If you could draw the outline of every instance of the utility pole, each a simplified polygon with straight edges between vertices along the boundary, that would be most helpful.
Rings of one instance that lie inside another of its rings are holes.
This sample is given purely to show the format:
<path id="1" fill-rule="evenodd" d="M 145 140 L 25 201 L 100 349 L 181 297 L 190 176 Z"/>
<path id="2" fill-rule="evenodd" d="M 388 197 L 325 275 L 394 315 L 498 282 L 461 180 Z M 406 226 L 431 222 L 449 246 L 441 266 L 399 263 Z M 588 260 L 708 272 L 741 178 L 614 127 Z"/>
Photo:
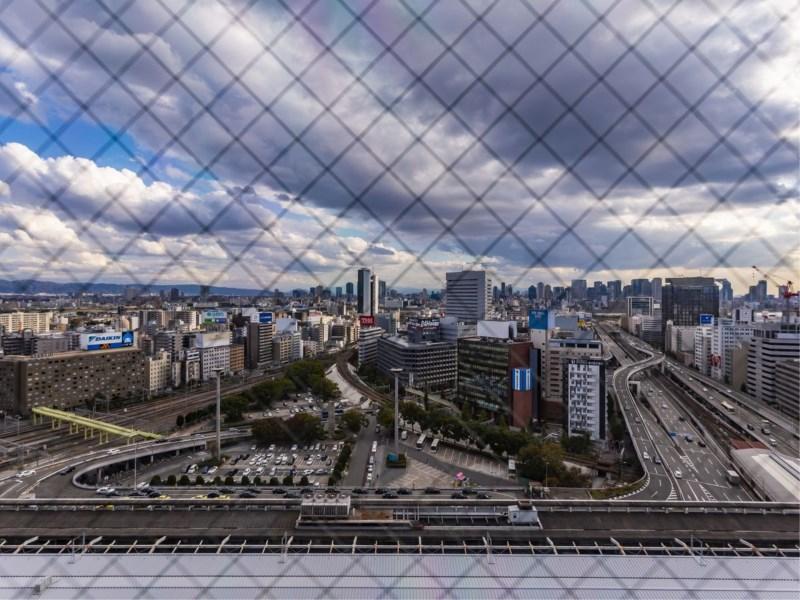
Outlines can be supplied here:
<path id="1" fill-rule="evenodd" d="M 217 460 L 221 462 L 221 386 L 220 382 L 221 370 L 220 368 L 215 371 L 216 375 L 216 443 L 217 447 L 216 451 L 217 455 Z"/>

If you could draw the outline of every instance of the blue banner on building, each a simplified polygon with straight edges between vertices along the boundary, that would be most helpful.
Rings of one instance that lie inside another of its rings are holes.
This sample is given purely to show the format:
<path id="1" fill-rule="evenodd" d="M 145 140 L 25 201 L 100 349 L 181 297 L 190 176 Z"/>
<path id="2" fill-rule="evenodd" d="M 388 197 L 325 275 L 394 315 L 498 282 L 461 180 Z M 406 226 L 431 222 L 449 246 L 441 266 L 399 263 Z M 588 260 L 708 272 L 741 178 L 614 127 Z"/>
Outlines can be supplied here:
<path id="1" fill-rule="evenodd" d="M 549 315 L 548 310 L 542 309 L 529 310 L 529 328 L 537 330 L 547 330 L 549 327 Z"/>
<path id="2" fill-rule="evenodd" d="M 514 391 L 530 391 L 532 386 L 531 368 L 514 368 L 512 374 L 512 386 Z"/>
<path id="3" fill-rule="evenodd" d="M 273 323 L 273 312 L 258 312 L 258 322 L 262 324 L 268 324 Z"/>
<path id="4" fill-rule="evenodd" d="M 714 324 L 714 316 L 711 314 L 699 314 L 699 322 L 701 326 L 709 326 Z"/>

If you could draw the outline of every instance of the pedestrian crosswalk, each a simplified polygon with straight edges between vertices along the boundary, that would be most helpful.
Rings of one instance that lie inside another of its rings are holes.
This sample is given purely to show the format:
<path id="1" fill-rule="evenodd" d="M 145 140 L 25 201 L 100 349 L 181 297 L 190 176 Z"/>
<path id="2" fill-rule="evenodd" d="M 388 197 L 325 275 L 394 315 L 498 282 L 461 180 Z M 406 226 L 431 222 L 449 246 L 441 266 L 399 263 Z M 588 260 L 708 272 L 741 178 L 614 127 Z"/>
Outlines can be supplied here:
<path id="1" fill-rule="evenodd" d="M 669 501 L 673 501 L 678 500 L 678 497 L 677 492 L 674 487 L 672 487 L 668 496 L 667 495 L 667 500 Z"/>
<path id="2" fill-rule="evenodd" d="M 707 501 L 712 502 L 716 500 L 714 496 L 706 487 L 701 484 L 699 484 L 699 486 L 701 490 Z"/>

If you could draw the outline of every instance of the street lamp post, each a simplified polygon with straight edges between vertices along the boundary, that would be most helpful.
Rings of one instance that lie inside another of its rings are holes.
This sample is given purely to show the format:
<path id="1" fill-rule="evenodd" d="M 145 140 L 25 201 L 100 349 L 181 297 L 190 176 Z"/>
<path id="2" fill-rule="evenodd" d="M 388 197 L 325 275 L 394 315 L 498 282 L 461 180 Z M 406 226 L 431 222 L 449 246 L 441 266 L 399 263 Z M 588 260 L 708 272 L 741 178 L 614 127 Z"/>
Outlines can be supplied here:
<path id="1" fill-rule="evenodd" d="M 221 460 L 221 387 L 220 378 L 222 369 L 215 369 L 216 377 L 216 445 L 217 461 Z"/>
<path id="2" fill-rule="evenodd" d="M 399 374 L 404 370 L 401 368 L 392 368 L 390 369 L 394 376 L 395 383 L 394 396 L 394 448 L 395 454 L 399 456 Z"/>

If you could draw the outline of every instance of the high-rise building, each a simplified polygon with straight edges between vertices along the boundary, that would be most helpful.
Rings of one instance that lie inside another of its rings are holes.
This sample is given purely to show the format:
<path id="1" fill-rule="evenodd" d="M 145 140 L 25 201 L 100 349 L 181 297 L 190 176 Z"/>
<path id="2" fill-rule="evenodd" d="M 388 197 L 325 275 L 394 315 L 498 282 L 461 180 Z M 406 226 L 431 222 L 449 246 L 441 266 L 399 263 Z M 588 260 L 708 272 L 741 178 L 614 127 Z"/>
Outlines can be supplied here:
<path id="1" fill-rule="evenodd" d="M 402 385 L 407 386 L 411 383 L 415 388 L 436 391 L 448 389 L 455 387 L 456 373 L 456 345 L 447 342 L 437 341 L 414 342 L 405 337 L 395 336 L 384 336 L 377 339 L 377 366 L 385 375 L 392 376 L 391 369 L 396 367 L 402 369 L 398 376 Z"/>
<path id="2" fill-rule="evenodd" d="M 337 298 L 341 298 L 343 294 L 343 290 L 341 286 L 337 286 L 335 289 L 335 295 Z"/>
<path id="3" fill-rule="evenodd" d="M 0 358 L 0 409 L 25 415 L 35 406 L 47 406 L 62 409 L 84 405 L 99 395 L 109 399 L 113 397 L 139 399 L 145 394 L 145 356 L 139 348 L 123 348 L 119 349 L 70 352 L 49 356 L 13 356 Z"/>
<path id="4" fill-rule="evenodd" d="M 584 279 L 574 279 L 571 283 L 571 292 L 573 300 L 582 300 L 587 298 L 587 281 Z"/>
<path id="5" fill-rule="evenodd" d="M 712 352 L 712 346 L 713 328 L 708 326 L 699 326 L 695 328 L 694 337 L 694 366 L 700 373 L 707 376 L 711 376 Z"/>
<path id="6" fill-rule="evenodd" d="M 360 327 L 358 335 L 358 366 L 360 367 L 365 364 L 375 364 L 377 357 L 378 339 L 385 334 L 384 330 L 379 327 Z"/>
<path id="7" fill-rule="evenodd" d="M 662 292 L 663 283 L 661 277 L 657 277 L 652 279 L 650 283 L 651 291 L 651 295 L 654 301 L 659 303 L 661 302 Z"/>
<path id="8" fill-rule="evenodd" d="M 666 284 L 662 289 L 662 330 L 666 331 L 666 321 L 672 321 L 673 326 L 697 326 L 701 325 L 700 315 L 709 315 L 715 318 L 719 316 L 719 289 L 712 278 L 704 277 L 691 277 L 687 278 L 666 278 Z"/>
<path id="9" fill-rule="evenodd" d="M 380 280 L 378 288 L 378 306 L 381 307 L 385 306 L 387 289 L 386 286 L 386 281 Z M 376 312 L 377 314 L 377 309 Z"/>
<path id="10" fill-rule="evenodd" d="M 348 300 L 353 298 L 354 294 L 354 284 L 351 282 L 347 282 L 345 286 L 345 292 L 348 299 Z"/>
<path id="11" fill-rule="evenodd" d="M 652 297 L 651 284 L 648 279 L 641 278 L 631 279 L 631 294 L 634 296 L 645 296 Z"/>
<path id="12" fill-rule="evenodd" d="M 262 367 L 271 363 L 273 359 L 272 350 L 272 343 L 275 332 L 275 324 L 271 323 L 249 323 L 247 330 L 246 364 L 249 369 L 254 369 Z"/>
<path id="13" fill-rule="evenodd" d="M 563 418 L 565 408 L 563 404 L 563 373 L 564 365 L 568 359 L 587 358 L 602 359 L 602 342 L 587 335 L 574 336 L 569 334 L 563 337 L 551 337 L 547 342 L 542 369 L 544 380 L 543 392 L 545 396 L 546 404 L 545 408 L 550 418 Z"/>
<path id="14" fill-rule="evenodd" d="M 530 285 L 528 289 L 528 300 L 531 301 L 535 300 L 537 296 L 536 295 L 536 288 L 534 285 Z"/>
<path id="15" fill-rule="evenodd" d="M 721 287 L 720 292 L 720 302 L 723 304 L 730 304 L 733 300 L 733 291 L 732 286 L 729 280 L 725 279 L 719 279 L 715 281 L 720 283 Z"/>
<path id="16" fill-rule="evenodd" d="M 13 312 L 9 313 L 0 313 L 0 330 L 9 333 L 21 332 L 29 329 L 34 334 L 43 333 L 49 331 L 50 323 L 53 316 L 52 312 Z"/>
<path id="17" fill-rule="evenodd" d="M 374 316 L 378 314 L 380 303 L 380 281 L 377 274 L 373 273 L 370 278 L 370 309 L 369 314 Z"/>
<path id="18" fill-rule="evenodd" d="M 766 322 L 754 324 L 753 337 L 749 344 L 747 371 L 747 393 L 760 400 L 770 404 L 778 403 L 775 389 L 776 383 L 776 364 L 781 361 L 795 359 L 800 357 L 800 325 L 793 323 Z"/>
<path id="19" fill-rule="evenodd" d="M 538 282 L 536 286 L 536 297 L 541 300 L 544 300 L 544 285 L 542 282 Z"/>
<path id="20" fill-rule="evenodd" d="M 534 392 L 535 386 L 531 355 L 531 344 L 527 341 L 516 342 L 498 338 L 467 337 L 458 339 L 457 362 L 457 389 L 456 402 L 476 414 L 479 410 L 486 412 L 496 419 L 502 418 L 511 426 L 526 427 L 539 416 L 534 403 Z"/>
<path id="21" fill-rule="evenodd" d="M 492 290 L 492 281 L 486 271 L 463 271 L 446 273 L 446 315 L 455 317 L 461 321 L 476 321 L 486 319 L 491 306 Z"/>
<path id="22" fill-rule="evenodd" d="M 592 440 L 606 440 L 606 396 L 605 365 L 602 359 L 566 359 L 563 371 L 563 393 L 565 428 L 568 435 L 588 434 Z"/>
<path id="23" fill-rule="evenodd" d="M 146 361 L 145 372 L 146 383 L 145 387 L 149 398 L 163 392 L 171 386 L 172 378 L 172 363 L 171 354 L 165 350 L 160 350 L 155 356 L 147 357 Z"/>
<path id="24" fill-rule="evenodd" d="M 627 299 L 627 308 L 626 315 L 629 317 L 636 315 L 653 316 L 653 298 L 649 296 L 629 296 Z"/>
<path id="25" fill-rule="evenodd" d="M 711 376 L 716 379 L 731 384 L 733 380 L 733 353 L 735 349 L 741 342 L 749 340 L 753 335 L 753 325 L 748 322 L 738 322 L 730 318 L 719 318 L 715 324 L 713 332 L 711 355 Z"/>
<path id="26" fill-rule="evenodd" d="M 371 299 L 372 299 L 371 288 L 371 271 L 367 268 L 361 268 L 358 270 L 357 293 L 357 313 L 365 315 L 372 314 Z"/>
<path id="27" fill-rule="evenodd" d="M 611 280 L 607 282 L 607 288 L 610 301 L 613 301 L 622 299 L 622 285 L 620 280 Z"/>
<path id="28" fill-rule="evenodd" d="M 782 413 L 788 416 L 796 422 L 800 416 L 800 359 L 795 358 L 791 359 L 778 361 L 775 366 L 775 394 L 776 408 Z"/>

